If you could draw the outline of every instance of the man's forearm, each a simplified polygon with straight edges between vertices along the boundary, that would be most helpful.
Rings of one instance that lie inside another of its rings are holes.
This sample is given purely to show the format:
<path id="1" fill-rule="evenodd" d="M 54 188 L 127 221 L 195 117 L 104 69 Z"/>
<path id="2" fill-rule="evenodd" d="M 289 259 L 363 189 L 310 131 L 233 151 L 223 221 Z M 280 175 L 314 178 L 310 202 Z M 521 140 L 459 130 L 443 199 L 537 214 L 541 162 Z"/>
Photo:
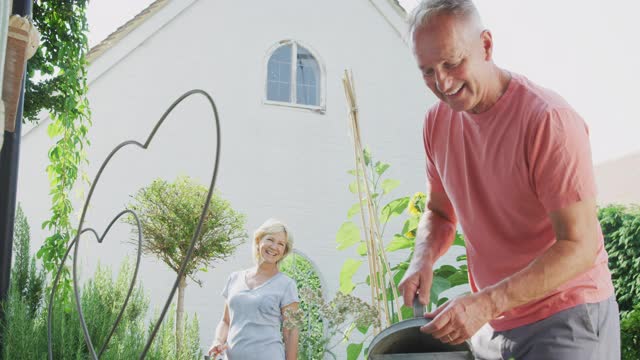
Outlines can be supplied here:
<path id="1" fill-rule="evenodd" d="M 501 314 L 516 307 L 541 298 L 568 281 L 589 269 L 594 263 L 597 253 L 592 247 L 587 247 L 580 243 L 572 241 L 561 240 L 556 243 L 524 269 L 496 284 L 482 290 L 489 298 L 494 307 L 494 318 Z"/>
<path id="2" fill-rule="evenodd" d="M 416 236 L 415 251 L 415 257 L 420 257 L 424 263 L 434 264 L 440 257 L 444 255 L 451 246 L 455 240 L 456 228 L 455 223 L 450 220 L 431 210 L 426 210 L 419 223 Z"/>

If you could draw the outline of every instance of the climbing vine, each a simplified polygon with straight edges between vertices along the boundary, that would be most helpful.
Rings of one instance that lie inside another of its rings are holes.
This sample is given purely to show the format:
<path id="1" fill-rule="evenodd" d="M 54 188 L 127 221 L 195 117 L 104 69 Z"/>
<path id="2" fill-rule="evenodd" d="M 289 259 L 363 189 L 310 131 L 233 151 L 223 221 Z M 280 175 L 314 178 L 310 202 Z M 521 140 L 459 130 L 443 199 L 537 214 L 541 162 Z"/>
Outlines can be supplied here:
<path id="1" fill-rule="evenodd" d="M 87 64 L 86 55 L 88 51 L 87 25 L 86 12 L 87 0 L 76 0 L 72 1 L 36 1 L 33 5 L 33 20 L 41 35 L 41 44 L 35 56 L 29 61 L 27 69 L 28 74 L 25 89 L 24 118 L 30 121 L 37 121 L 40 111 L 48 111 L 51 120 L 47 129 L 48 135 L 55 141 L 48 154 L 50 162 L 46 169 L 50 181 L 51 217 L 42 224 L 43 228 L 49 230 L 51 235 L 47 237 L 38 254 L 48 272 L 53 273 L 60 264 L 68 243 L 73 237 L 75 232 L 71 219 L 73 211 L 71 192 L 80 174 L 80 168 L 86 161 L 85 148 L 90 144 L 87 135 L 91 123 L 87 97 Z M 67 271 L 61 283 L 64 289 L 70 289 L 70 281 Z"/>

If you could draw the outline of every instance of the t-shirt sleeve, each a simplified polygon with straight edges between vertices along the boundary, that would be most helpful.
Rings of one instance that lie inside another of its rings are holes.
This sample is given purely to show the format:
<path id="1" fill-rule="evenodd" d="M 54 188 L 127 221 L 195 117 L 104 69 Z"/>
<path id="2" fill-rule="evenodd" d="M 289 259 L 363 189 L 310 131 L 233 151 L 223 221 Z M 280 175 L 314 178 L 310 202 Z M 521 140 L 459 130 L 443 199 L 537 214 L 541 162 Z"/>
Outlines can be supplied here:
<path id="1" fill-rule="evenodd" d="M 433 144 L 432 138 L 434 115 L 431 110 L 426 117 L 423 128 L 423 141 L 426 157 L 426 174 L 429 190 L 435 192 L 444 192 L 444 188 L 439 174 L 436 167 L 434 154 L 432 150 Z"/>
<path id="2" fill-rule="evenodd" d="M 298 302 L 300 301 L 298 295 L 296 284 L 294 280 L 289 280 L 283 292 L 283 296 L 281 298 L 280 308 L 282 308 L 293 303 Z"/>
<path id="3" fill-rule="evenodd" d="M 228 298 L 229 287 L 230 287 L 233 280 L 236 276 L 237 273 L 234 272 L 228 277 L 225 285 L 221 293 L 221 294 L 225 299 L 229 299 Z"/>
<path id="4" fill-rule="evenodd" d="M 596 191 L 588 129 L 582 118 L 573 109 L 554 109 L 546 112 L 538 123 L 528 144 L 530 167 L 530 175 L 538 198 L 548 212 L 560 209 L 587 198 L 595 198 Z"/>

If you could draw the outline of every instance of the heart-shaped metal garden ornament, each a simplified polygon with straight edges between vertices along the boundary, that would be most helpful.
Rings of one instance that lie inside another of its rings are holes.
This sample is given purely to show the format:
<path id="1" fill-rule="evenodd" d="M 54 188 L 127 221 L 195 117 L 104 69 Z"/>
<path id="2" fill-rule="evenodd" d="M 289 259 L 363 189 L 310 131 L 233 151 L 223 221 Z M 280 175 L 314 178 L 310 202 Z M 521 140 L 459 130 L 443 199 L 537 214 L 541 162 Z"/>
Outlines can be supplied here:
<path id="1" fill-rule="evenodd" d="M 133 211 L 125 210 L 118 214 L 111 222 L 103 234 L 99 237 L 95 230 L 89 228 L 83 229 L 84 220 L 93 194 L 103 172 L 115 154 L 123 148 L 132 145 L 146 150 L 160 127 L 168 116 L 178 104 L 191 95 L 200 94 L 206 98 L 211 106 L 213 112 L 216 129 L 216 149 L 211 180 L 206 200 L 196 229 L 193 235 L 185 258 L 181 265 L 168 298 L 148 340 L 139 358 L 144 359 L 149 350 L 154 339 L 169 308 L 179 284 L 179 280 L 185 273 L 187 264 L 191 259 L 195 242 L 201 232 L 203 223 L 208 210 L 213 193 L 218 171 L 221 138 L 219 117 L 215 103 L 209 94 L 202 90 L 196 89 L 187 92 L 174 101 L 161 117 L 143 144 L 134 140 L 125 141 L 116 146 L 104 160 L 92 183 L 80 217 L 76 238 L 70 244 L 58 270 L 51 293 L 51 300 L 49 305 L 48 334 L 49 359 L 53 359 L 52 347 L 51 318 L 54 295 L 65 261 L 72 248 L 74 249 L 73 262 L 73 287 L 76 300 L 76 308 L 79 314 L 84 337 L 92 359 L 97 360 L 107 347 L 112 335 L 115 331 L 125 310 L 137 277 L 142 245 L 142 231 L 139 220 Z M 105 341 L 99 354 L 96 353 L 84 316 L 78 287 L 77 270 L 77 264 L 80 235 L 86 232 L 92 232 L 101 244 L 114 222 L 127 213 L 135 217 L 137 221 L 137 227 L 139 239 L 138 252 L 138 259 L 127 296 L 122 306 L 117 319 L 113 325 L 110 333 Z"/>
<path id="2" fill-rule="evenodd" d="M 64 264 L 70 252 L 82 234 L 87 233 L 92 233 L 95 237 L 98 243 L 102 243 L 104 239 L 109 232 L 116 221 L 126 214 L 129 214 L 135 218 L 138 237 L 138 245 L 135 268 L 129 287 L 127 294 L 116 319 L 100 351 L 97 356 L 99 358 L 106 349 L 111 338 L 119 324 L 128 304 L 131 295 L 135 285 L 139 269 L 142 251 L 142 228 L 138 217 L 136 213 L 130 210 L 124 210 L 114 217 L 107 227 L 101 237 L 94 229 L 90 228 L 83 229 L 81 233 L 75 237 L 68 247 L 64 255 L 52 286 L 48 310 L 48 321 L 47 325 L 48 339 L 48 345 L 49 359 L 53 358 L 52 342 L 50 340 L 52 337 L 52 321 L 53 307 L 55 300 L 55 294 L 62 272 Z M 81 321 L 85 320 L 81 315 Z"/>

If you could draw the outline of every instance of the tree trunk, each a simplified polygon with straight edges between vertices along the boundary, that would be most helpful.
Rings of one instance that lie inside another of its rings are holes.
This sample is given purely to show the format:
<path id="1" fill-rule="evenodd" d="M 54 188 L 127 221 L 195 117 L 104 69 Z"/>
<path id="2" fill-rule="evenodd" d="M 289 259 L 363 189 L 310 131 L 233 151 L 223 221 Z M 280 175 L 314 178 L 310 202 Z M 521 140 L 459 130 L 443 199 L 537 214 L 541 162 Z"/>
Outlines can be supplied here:
<path id="1" fill-rule="evenodd" d="M 183 276 L 180 280 L 178 287 L 178 295 L 176 317 L 176 357 L 180 358 L 183 346 L 182 341 L 184 334 L 184 291 L 186 287 L 186 276 Z"/>

